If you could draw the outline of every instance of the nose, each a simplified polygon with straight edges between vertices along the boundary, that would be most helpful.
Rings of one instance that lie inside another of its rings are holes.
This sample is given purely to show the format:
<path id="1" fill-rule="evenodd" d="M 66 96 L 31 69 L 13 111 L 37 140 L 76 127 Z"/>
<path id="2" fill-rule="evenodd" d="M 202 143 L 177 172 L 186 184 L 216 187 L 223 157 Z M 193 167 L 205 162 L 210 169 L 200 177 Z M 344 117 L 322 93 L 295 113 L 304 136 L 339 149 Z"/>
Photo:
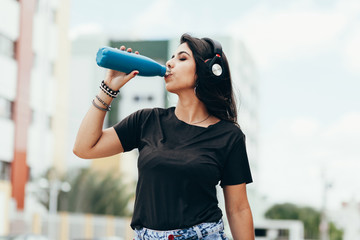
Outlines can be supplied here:
<path id="1" fill-rule="evenodd" d="M 173 69 L 174 64 L 172 60 L 174 59 L 170 59 L 166 62 L 166 66 L 171 69 L 172 67 Z"/>

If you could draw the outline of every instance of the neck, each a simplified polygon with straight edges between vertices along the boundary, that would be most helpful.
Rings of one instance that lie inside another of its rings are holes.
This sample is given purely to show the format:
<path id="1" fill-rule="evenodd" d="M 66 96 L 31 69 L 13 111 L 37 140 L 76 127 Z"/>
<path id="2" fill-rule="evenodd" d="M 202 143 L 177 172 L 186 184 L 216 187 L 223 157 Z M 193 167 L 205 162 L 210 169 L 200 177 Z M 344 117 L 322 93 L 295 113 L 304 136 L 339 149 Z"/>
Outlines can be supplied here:
<path id="1" fill-rule="evenodd" d="M 177 103 L 175 111 L 176 116 L 181 120 L 188 123 L 194 123 L 199 122 L 203 120 L 208 117 L 209 117 L 209 114 L 204 104 L 196 97 L 194 93 L 190 94 L 185 95 L 187 96 L 179 95 L 178 94 L 179 98 L 178 103 Z"/>

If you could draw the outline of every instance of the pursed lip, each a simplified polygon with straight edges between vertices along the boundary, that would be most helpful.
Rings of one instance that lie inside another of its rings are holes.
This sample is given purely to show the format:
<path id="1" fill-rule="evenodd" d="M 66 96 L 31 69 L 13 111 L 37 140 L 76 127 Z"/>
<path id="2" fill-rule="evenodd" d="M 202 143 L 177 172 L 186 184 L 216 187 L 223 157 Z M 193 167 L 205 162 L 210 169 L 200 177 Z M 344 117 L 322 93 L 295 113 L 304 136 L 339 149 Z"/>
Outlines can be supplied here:
<path id="1" fill-rule="evenodd" d="M 166 74 L 164 78 L 166 79 L 174 74 L 171 73 L 167 75 Z"/>

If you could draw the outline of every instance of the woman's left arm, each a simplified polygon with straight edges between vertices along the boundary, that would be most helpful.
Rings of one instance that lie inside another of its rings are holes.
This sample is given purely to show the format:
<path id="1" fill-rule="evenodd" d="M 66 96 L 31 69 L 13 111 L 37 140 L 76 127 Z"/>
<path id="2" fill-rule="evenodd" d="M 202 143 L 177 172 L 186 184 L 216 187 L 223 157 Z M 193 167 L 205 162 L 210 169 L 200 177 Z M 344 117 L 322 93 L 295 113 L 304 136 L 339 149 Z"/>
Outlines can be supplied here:
<path id="1" fill-rule="evenodd" d="M 226 212 L 232 235 L 234 240 L 254 240 L 255 236 L 254 235 L 254 231 L 253 220 L 251 211 L 249 203 L 247 197 L 246 188 L 246 184 L 244 183 L 242 184 L 234 185 L 230 185 L 224 186 L 223 190 L 224 194 Z"/>

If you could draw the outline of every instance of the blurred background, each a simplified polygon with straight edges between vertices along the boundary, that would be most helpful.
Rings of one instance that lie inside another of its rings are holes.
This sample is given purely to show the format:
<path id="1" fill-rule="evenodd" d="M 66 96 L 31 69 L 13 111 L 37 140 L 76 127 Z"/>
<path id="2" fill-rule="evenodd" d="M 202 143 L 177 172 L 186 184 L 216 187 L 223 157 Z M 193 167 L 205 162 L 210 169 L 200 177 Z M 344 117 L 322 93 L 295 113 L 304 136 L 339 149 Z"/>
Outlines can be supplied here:
<path id="1" fill-rule="evenodd" d="M 106 0 L 0 0 L 0 236 L 20 236 L 24 239 L 133 239 L 133 233 L 129 227 L 137 176 L 136 162 L 137 150 L 105 159 L 83 160 L 73 155 L 72 148 L 79 125 L 97 91 L 106 71 L 95 64 L 96 51 L 103 46 L 117 47 L 124 45 L 165 64 L 175 50 L 183 33 L 189 33 L 197 37 L 211 37 L 221 42 L 229 61 L 239 107 L 239 122 L 247 137 L 247 146 L 254 182 L 248 185 L 249 198 L 254 217 L 256 238 L 269 240 L 338 239 L 352 240 L 360 238 L 360 97 L 360 2 L 356 0 L 257 0 L 253 1 L 141 0 L 124 1 Z M 176 105 L 176 97 L 166 92 L 163 79 L 159 77 L 137 77 L 122 89 L 105 121 L 105 127 L 110 127 L 134 111 L 148 107 L 168 107 Z M 224 207 L 221 189 L 218 190 L 219 206 Z"/>

